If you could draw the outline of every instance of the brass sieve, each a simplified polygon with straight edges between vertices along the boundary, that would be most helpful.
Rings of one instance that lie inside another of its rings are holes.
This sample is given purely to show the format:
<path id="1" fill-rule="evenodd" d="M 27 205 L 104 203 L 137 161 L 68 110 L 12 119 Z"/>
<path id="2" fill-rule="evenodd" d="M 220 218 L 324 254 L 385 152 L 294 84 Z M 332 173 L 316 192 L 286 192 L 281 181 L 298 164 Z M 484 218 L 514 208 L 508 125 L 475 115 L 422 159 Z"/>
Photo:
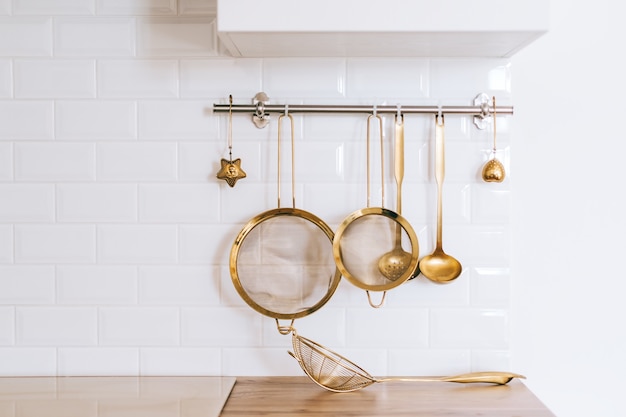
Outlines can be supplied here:
<path id="1" fill-rule="evenodd" d="M 355 391 L 376 383 L 396 381 L 417 382 L 444 382 L 467 383 L 489 383 L 499 385 L 506 384 L 515 378 L 526 378 L 522 375 L 513 373 L 492 371 L 488 372 L 475 372 L 452 376 L 411 378 L 407 377 L 381 378 L 375 378 L 362 368 L 344 357 L 311 340 L 297 334 L 296 330 L 292 328 L 292 338 L 293 352 L 289 351 L 290 355 L 296 359 L 302 369 L 311 380 L 324 389 L 335 392 L 348 392 Z"/>

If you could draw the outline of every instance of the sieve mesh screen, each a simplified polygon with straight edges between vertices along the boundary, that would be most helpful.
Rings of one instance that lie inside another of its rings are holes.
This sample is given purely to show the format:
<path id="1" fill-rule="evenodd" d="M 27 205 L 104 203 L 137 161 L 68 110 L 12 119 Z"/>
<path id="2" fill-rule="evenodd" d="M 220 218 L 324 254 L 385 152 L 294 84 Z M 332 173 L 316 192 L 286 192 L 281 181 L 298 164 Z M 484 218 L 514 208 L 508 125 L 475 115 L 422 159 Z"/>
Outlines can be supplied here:
<path id="1" fill-rule="evenodd" d="M 265 219 L 252 229 L 240 245 L 237 260 L 237 270 L 239 282 L 249 298 L 260 307 L 271 312 L 288 315 L 303 312 L 313 308 L 325 298 L 334 284 L 336 268 L 328 235 L 313 222 L 297 216 L 284 215 Z"/>
<path id="2" fill-rule="evenodd" d="M 396 231 L 400 228 L 400 241 L 404 251 L 412 253 L 414 249 L 411 239 L 406 229 L 392 216 L 380 215 L 374 213 L 367 215 L 362 215 L 355 218 L 346 225 L 341 234 L 336 236 L 336 246 L 339 252 L 341 270 L 351 282 L 361 288 L 374 290 L 387 286 L 394 281 L 389 276 L 382 273 L 379 264 L 381 259 L 396 247 Z"/>

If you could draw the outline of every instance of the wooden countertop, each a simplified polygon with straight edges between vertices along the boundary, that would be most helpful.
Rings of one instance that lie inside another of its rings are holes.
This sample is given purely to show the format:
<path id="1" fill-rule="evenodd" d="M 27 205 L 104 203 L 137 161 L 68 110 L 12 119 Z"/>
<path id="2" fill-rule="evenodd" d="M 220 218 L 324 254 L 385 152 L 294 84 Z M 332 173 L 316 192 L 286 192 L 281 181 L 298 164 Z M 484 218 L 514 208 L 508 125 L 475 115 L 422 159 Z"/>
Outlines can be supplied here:
<path id="1" fill-rule="evenodd" d="M 467 384 L 432 382 L 390 382 L 378 383 L 353 393 L 333 393 L 319 387 L 305 376 L 301 377 L 237 377 L 233 390 L 222 412 L 221 417 L 262 416 L 266 417 L 277 416 L 359 416 L 466 417 L 555 417 L 521 381 L 515 379 L 505 386 L 496 386 L 485 384 Z"/>

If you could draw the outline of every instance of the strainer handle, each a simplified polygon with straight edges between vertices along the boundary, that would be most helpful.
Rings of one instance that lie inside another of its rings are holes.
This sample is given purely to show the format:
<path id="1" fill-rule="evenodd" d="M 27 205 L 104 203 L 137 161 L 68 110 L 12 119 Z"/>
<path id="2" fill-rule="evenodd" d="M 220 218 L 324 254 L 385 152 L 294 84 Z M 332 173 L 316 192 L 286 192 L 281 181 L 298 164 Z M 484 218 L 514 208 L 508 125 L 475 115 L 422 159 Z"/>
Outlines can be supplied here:
<path id="1" fill-rule="evenodd" d="M 366 290 L 368 301 L 371 307 L 375 308 L 379 308 L 383 306 L 386 297 L 387 291 L 383 291 L 383 295 L 381 299 L 379 304 L 374 304 L 372 301 L 372 299 L 369 290 Z"/>
<path id="2" fill-rule="evenodd" d="M 294 329 L 293 325 L 294 323 L 294 319 L 292 319 L 289 325 L 289 326 L 282 326 L 277 318 L 275 319 L 277 327 L 277 328 L 280 334 L 285 335 L 287 335 L 291 333 Z"/>

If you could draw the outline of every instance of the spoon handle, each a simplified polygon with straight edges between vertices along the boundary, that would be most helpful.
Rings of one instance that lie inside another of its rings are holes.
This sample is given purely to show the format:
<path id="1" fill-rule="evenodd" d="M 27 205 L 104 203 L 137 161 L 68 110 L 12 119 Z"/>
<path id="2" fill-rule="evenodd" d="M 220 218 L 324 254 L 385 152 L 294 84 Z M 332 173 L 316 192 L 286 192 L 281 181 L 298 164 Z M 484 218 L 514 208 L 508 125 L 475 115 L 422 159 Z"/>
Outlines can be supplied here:
<path id="1" fill-rule="evenodd" d="M 476 372 L 451 376 L 439 377 L 417 377 L 419 378 L 403 377 L 378 379 L 375 382 L 389 382 L 394 381 L 417 382 L 445 382 L 468 383 L 489 383 L 503 385 L 515 378 L 525 379 L 524 376 L 516 373 L 502 372 L 494 371 L 496 372 Z"/>
<path id="2" fill-rule="evenodd" d="M 443 184 L 445 173 L 445 159 L 444 136 L 444 117 L 442 114 L 439 118 L 436 116 L 435 154 L 435 176 L 437 187 L 438 196 L 437 197 L 437 227 L 436 248 L 442 250 L 442 198 Z"/>

